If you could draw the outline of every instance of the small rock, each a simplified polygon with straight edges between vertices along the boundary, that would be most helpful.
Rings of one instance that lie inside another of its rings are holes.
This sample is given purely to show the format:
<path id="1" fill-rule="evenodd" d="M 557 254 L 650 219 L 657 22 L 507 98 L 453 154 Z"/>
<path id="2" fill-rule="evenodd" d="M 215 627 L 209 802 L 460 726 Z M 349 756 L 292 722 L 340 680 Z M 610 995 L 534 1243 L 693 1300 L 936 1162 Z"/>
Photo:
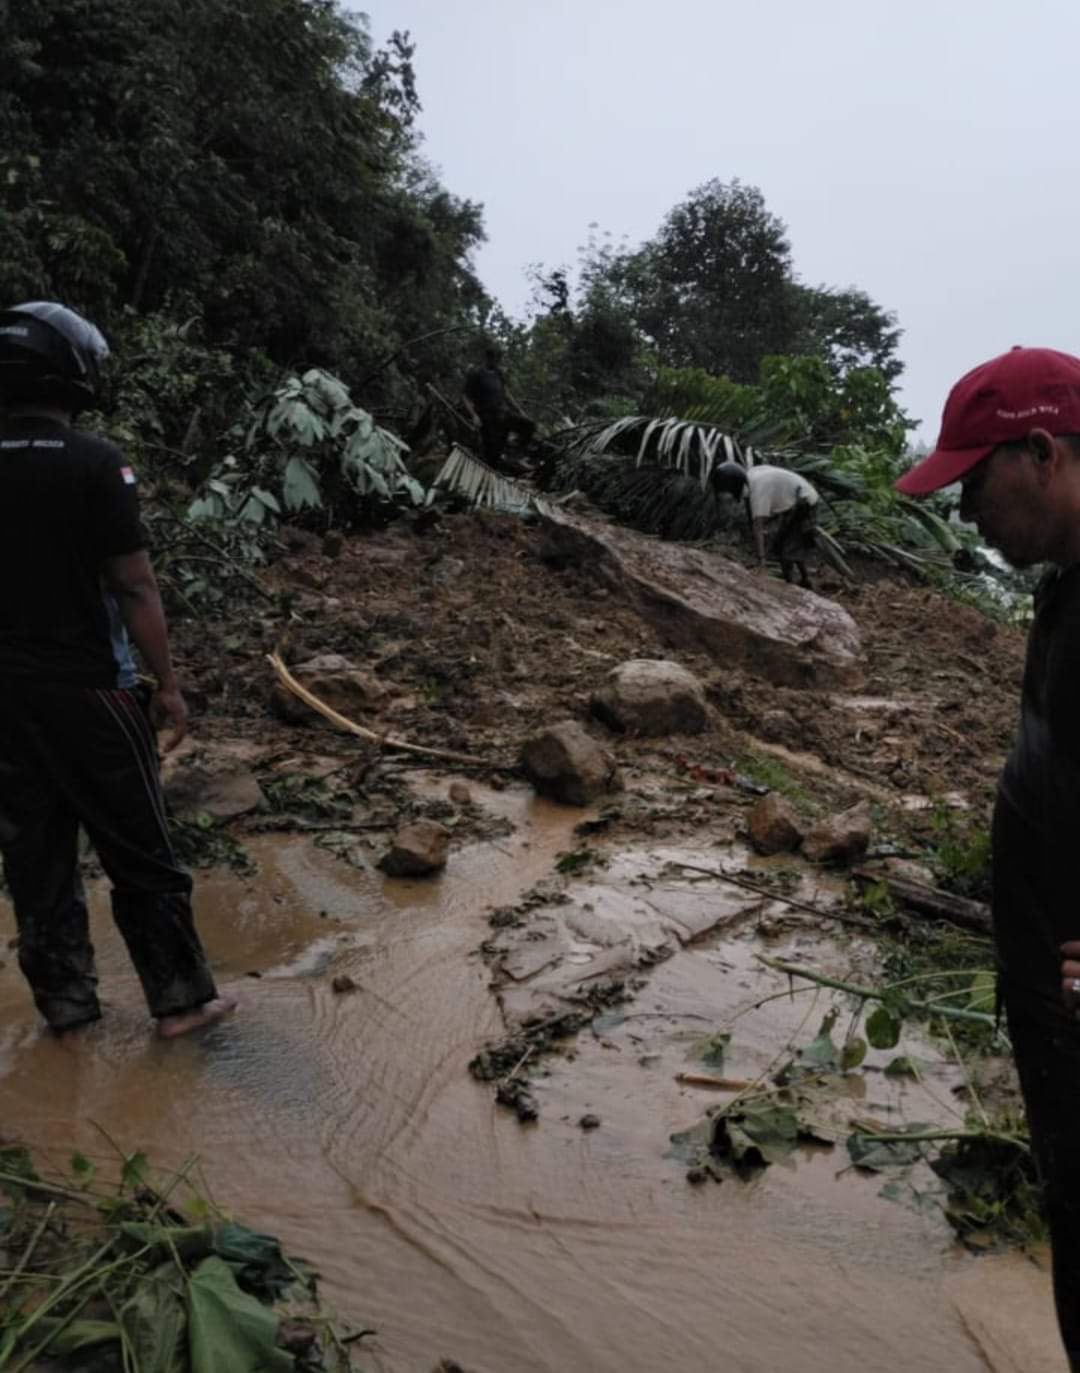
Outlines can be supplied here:
<path id="1" fill-rule="evenodd" d="M 857 861 L 865 855 L 871 836 L 872 824 L 869 806 L 864 801 L 849 809 L 815 825 L 805 833 L 802 852 L 810 861 L 839 864 Z"/>
<path id="2" fill-rule="evenodd" d="M 889 875 L 910 880 L 931 887 L 936 885 L 935 875 L 930 868 L 916 861 L 895 856 L 890 856 L 881 861 L 880 866 L 883 872 Z"/>
<path id="3" fill-rule="evenodd" d="M 798 850 L 803 838 L 803 829 L 796 811 L 790 802 L 776 793 L 770 793 L 759 800 L 750 811 L 748 825 L 751 842 L 758 853 L 768 855 Z"/>
<path id="4" fill-rule="evenodd" d="M 599 1128 L 601 1124 L 600 1116 L 590 1113 L 582 1116 L 579 1120 L 579 1127 L 583 1130 L 590 1131 Z"/>
<path id="5" fill-rule="evenodd" d="M 293 677 L 328 706 L 346 716 L 374 711 L 386 700 L 387 691 L 372 674 L 357 668 L 349 659 L 337 654 L 323 654 L 290 668 Z M 320 718 L 310 707 L 279 684 L 272 689 L 270 704 L 275 714 L 290 723 L 313 723 Z"/>
<path id="6" fill-rule="evenodd" d="M 172 774 L 163 787 L 171 810 L 179 816 L 203 813 L 221 822 L 252 812 L 265 804 L 265 797 L 255 775 L 246 771 L 221 771 L 185 760 Z"/>
<path id="7" fill-rule="evenodd" d="M 339 995 L 349 993 L 358 990 L 358 985 L 352 977 L 347 974 L 339 974 L 333 977 L 331 984 L 331 988 L 334 993 Z"/>
<path id="8" fill-rule="evenodd" d="M 592 698 L 592 711 L 603 721 L 616 729 L 650 737 L 687 733 L 700 733 L 709 723 L 704 686 L 693 674 L 676 662 L 660 659 L 638 659 L 622 663 L 611 672 L 605 684 Z"/>
<path id="9" fill-rule="evenodd" d="M 320 591 L 326 586 L 329 579 L 328 573 L 306 565 L 300 565 L 292 570 L 292 580 L 299 585 L 313 591 Z"/>
<path id="10" fill-rule="evenodd" d="M 399 877 L 426 876 L 446 866 L 451 831 L 437 822 L 422 819 L 405 824 L 394 837 L 391 848 L 379 861 L 378 866 L 390 876 Z"/>
<path id="11" fill-rule="evenodd" d="M 608 792 L 621 789 L 622 782 L 614 756 L 593 739 L 577 721 L 566 720 L 536 735 L 524 745 L 521 764 L 539 793 L 562 803 L 583 806 Z"/>
<path id="12" fill-rule="evenodd" d="M 329 530 L 323 535 L 322 546 L 322 551 L 325 556 L 331 559 L 337 559 L 341 553 L 345 542 L 344 535 L 336 530 Z"/>
<path id="13" fill-rule="evenodd" d="M 708 1171 L 702 1167 L 690 1167 L 686 1173 L 686 1180 L 690 1185 L 697 1186 L 703 1185 L 708 1179 L 710 1175 Z"/>
<path id="14" fill-rule="evenodd" d="M 286 524 L 282 526 L 280 537 L 287 547 L 292 551 L 312 551 L 318 544 L 318 537 L 312 532 L 293 525 Z"/>
<path id="15" fill-rule="evenodd" d="M 471 792 L 468 786 L 464 782 L 456 781 L 450 785 L 449 792 L 449 797 L 452 802 L 457 805 L 467 805 L 471 803 L 472 799 Z"/>

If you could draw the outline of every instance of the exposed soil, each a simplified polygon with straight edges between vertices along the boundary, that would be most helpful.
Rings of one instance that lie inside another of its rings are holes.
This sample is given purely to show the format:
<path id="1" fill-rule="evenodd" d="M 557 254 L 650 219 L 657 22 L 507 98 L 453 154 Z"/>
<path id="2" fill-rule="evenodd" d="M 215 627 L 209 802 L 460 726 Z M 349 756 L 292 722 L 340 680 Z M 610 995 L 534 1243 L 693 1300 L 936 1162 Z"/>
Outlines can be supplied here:
<path id="1" fill-rule="evenodd" d="M 188 622 L 175 630 L 178 650 L 203 739 L 249 738 L 270 746 L 357 754 L 357 743 L 316 722 L 298 728 L 273 719 L 267 705 L 272 678 L 262 656 L 278 644 L 290 664 L 332 651 L 375 673 L 390 695 L 377 717 L 357 717 L 360 723 L 418 742 L 513 766 L 529 730 L 569 715 L 587 718 L 589 696 L 611 667 L 627 658 L 669 656 L 662 634 L 584 570 L 545 564 L 541 531 L 515 517 L 484 513 L 446 517 L 419 532 L 401 526 L 344 542 L 338 557 L 326 557 L 314 536 L 262 573 L 269 587 L 294 593 L 294 616 L 283 633 L 281 617 L 261 614 L 258 605 L 217 626 Z M 787 771 L 807 777 L 807 790 L 840 801 L 866 794 L 880 801 L 948 797 L 984 816 L 1014 724 L 1023 658 L 1023 632 L 1000 625 L 928 588 L 886 578 L 871 568 L 871 577 L 851 587 L 823 579 L 821 592 L 838 600 L 858 623 L 866 653 L 866 685 L 849 694 L 777 687 L 695 652 L 672 654 L 705 681 L 714 710 L 711 730 L 678 743 L 612 737 L 621 764 L 631 774 L 677 777 L 684 764 L 709 770 L 777 749 Z"/>

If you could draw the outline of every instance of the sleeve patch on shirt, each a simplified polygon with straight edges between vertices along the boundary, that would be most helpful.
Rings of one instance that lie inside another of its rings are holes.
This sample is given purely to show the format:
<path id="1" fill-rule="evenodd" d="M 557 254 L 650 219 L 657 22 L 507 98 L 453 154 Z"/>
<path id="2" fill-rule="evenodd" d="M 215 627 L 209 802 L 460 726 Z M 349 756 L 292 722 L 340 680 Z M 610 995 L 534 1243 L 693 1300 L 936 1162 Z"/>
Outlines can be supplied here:
<path id="1" fill-rule="evenodd" d="M 136 485 L 136 477 L 132 468 L 128 466 L 123 466 L 120 470 L 121 477 L 126 485 Z"/>

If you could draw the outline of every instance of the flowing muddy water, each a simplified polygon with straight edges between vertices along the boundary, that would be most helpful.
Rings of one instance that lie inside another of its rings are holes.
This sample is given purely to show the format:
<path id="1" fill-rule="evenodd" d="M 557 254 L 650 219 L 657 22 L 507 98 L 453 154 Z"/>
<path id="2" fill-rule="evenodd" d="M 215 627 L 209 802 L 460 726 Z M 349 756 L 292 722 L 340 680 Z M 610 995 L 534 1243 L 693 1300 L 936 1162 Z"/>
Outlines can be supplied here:
<path id="1" fill-rule="evenodd" d="M 667 1139 L 698 1121 L 715 1095 L 677 1083 L 695 1038 L 781 982 L 760 969 L 743 915 L 762 903 L 736 893 L 728 927 L 711 930 L 691 913 L 719 890 L 662 876 L 673 850 L 624 852 L 574 892 L 579 919 L 563 921 L 564 969 L 605 957 L 602 923 L 622 921 L 633 943 L 687 916 L 689 942 L 650 971 L 636 1001 L 603 1018 L 537 1080 L 541 1122 L 524 1128 L 467 1074 L 468 1059 L 505 1028 L 477 947 L 492 935 L 485 915 L 550 874 L 557 853 L 574 847 L 575 814 L 511 792 L 481 798 L 516 822 L 512 837 L 459 850 L 438 882 L 394 882 L 350 868 L 300 836 L 258 842 L 256 880 L 221 875 L 198 882 L 200 923 L 221 981 L 240 983 L 242 1013 L 201 1037 L 162 1044 L 149 1038 L 139 992 L 97 893 L 94 915 L 108 1019 L 72 1046 L 40 1034 L 11 953 L 0 973 L 0 1123 L 62 1165 L 72 1147 L 105 1158 L 93 1121 L 164 1167 L 200 1153 L 211 1189 L 238 1217 L 276 1233 L 323 1271 L 327 1298 L 349 1317 L 380 1332 L 356 1357 L 361 1369 L 427 1373 L 445 1356 L 474 1373 L 649 1373 L 658 1368 L 745 1373 L 860 1373 L 872 1369 L 1061 1373 L 1045 1266 L 1012 1256 L 974 1258 L 955 1252 L 943 1223 L 879 1198 L 879 1181 L 844 1172 L 844 1150 L 810 1149 L 752 1182 L 690 1187 Z M 827 1003 L 796 996 L 740 1018 L 727 1073 L 758 1072 L 802 1024 L 809 1039 Z M 871 1074 L 855 1113 L 939 1119 L 950 1103 L 946 1074 L 932 1103 Z M 772 951 L 822 961 L 828 946 L 820 932 L 797 922 L 777 929 Z M 335 996 L 330 973 L 350 973 L 359 990 Z M 601 1128 L 585 1133 L 576 1123 L 586 1110 L 601 1116 Z M 704 866 L 719 866 L 717 850 L 689 855 Z"/>

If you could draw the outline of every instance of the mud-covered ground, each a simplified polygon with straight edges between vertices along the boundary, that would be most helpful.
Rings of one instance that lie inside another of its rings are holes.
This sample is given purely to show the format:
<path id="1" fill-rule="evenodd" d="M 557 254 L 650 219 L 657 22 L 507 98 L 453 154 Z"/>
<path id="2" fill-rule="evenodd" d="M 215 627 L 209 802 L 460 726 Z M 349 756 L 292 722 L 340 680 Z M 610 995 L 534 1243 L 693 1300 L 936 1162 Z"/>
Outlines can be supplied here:
<path id="1" fill-rule="evenodd" d="M 864 685 L 851 693 L 783 688 L 700 653 L 669 649 L 662 634 L 584 567 L 561 568 L 546 562 L 540 528 L 508 515 L 462 514 L 417 529 L 403 525 L 346 541 L 328 557 L 319 538 L 309 535 L 261 573 L 267 586 L 292 594 L 289 620 L 255 602 L 221 623 L 181 622 L 174 636 L 201 740 L 243 739 L 273 748 L 357 755 L 357 743 L 313 720 L 310 727 L 288 725 L 275 718 L 268 704 L 273 679 L 263 655 L 278 646 L 289 664 L 332 652 L 373 673 L 387 695 L 376 711 L 356 714 L 359 723 L 421 744 L 461 751 L 500 765 L 513 765 L 530 730 L 570 715 L 587 719 L 589 696 L 615 664 L 633 657 L 675 657 L 704 680 L 713 709 L 711 729 L 692 739 L 653 741 L 608 737 L 626 774 L 670 780 L 678 789 L 718 768 L 771 757 L 825 804 L 862 797 L 917 817 L 920 797 L 969 804 L 974 818 L 984 819 L 1015 720 L 1024 636 L 924 586 L 882 576 L 876 567 L 853 586 L 824 574 L 820 589 L 845 607 L 859 626 L 867 659 Z"/>
<path id="2" fill-rule="evenodd" d="M 0 966 L 0 1105 L 32 1143 L 93 1150 L 92 1119 L 169 1167 L 198 1152 L 216 1190 L 243 1214 L 317 1263 L 343 1316 L 379 1328 L 356 1366 L 393 1373 L 426 1373 L 448 1353 L 473 1373 L 716 1367 L 758 1373 L 780 1367 L 847 1373 L 873 1366 L 1059 1373 L 1044 1253 L 960 1254 L 929 1164 L 890 1184 L 849 1167 L 844 1139 L 853 1128 L 963 1127 L 973 1085 L 990 1111 L 1016 1104 L 1012 1069 L 995 1051 L 965 1068 L 918 1024 L 797 1102 L 802 1130 L 790 1153 L 745 1185 L 710 1153 L 713 1112 L 799 1058 L 838 1003 L 830 990 L 792 983 L 769 959 L 865 984 L 913 974 L 922 920 L 885 919 L 854 895 L 847 877 L 790 855 L 757 858 L 745 843 L 747 812 L 763 788 L 782 790 L 807 817 L 870 801 L 874 851 L 926 858 L 945 815 L 982 825 L 1016 712 L 1023 637 L 921 587 L 868 572 L 857 586 L 823 585 L 856 619 L 865 652 L 864 681 L 843 690 L 791 690 L 670 644 L 611 586 L 545 560 L 541 528 L 506 515 L 461 515 L 341 541 L 300 537 L 259 575 L 279 602 L 248 600 L 220 621 L 177 621 L 174 646 L 193 713 L 191 738 L 167 769 L 190 855 L 214 866 L 197 883 L 199 925 L 221 982 L 240 989 L 241 1012 L 205 1039 L 149 1048 L 143 1003 L 94 883 L 95 934 L 110 1011 L 99 1032 L 63 1059 L 34 1023 L 15 965 Z M 670 656 L 700 675 L 712 708 L 705 733 L 651 740 L 614 735 L 589 717 L 589 698 L 613 666 L 629 658 Z M 333 652 L 371 675 L 379 690 L 351 713 L 365 728 L 482 759 L 476 768 L 423 763 L 310 721 L 287 724 L 272 704 L 271 650 L 293 665 Z M 535 728 L 572 715 L 616 752 L 626 788 L 583 811 L 536 799 L 516 768 L 522 743 Z M 388 879 L 374 865 L 400 821 L 422 814 L 451 828 L 450 863 L 436 879 Z M 932 953 L 977 969 L 984 950 L 955 930 Z M 915 1076 L 889 1072 L 898 1055 L 919 1066 Z M 835 1042 L 858 1028 L 846 1013 Z"/>

